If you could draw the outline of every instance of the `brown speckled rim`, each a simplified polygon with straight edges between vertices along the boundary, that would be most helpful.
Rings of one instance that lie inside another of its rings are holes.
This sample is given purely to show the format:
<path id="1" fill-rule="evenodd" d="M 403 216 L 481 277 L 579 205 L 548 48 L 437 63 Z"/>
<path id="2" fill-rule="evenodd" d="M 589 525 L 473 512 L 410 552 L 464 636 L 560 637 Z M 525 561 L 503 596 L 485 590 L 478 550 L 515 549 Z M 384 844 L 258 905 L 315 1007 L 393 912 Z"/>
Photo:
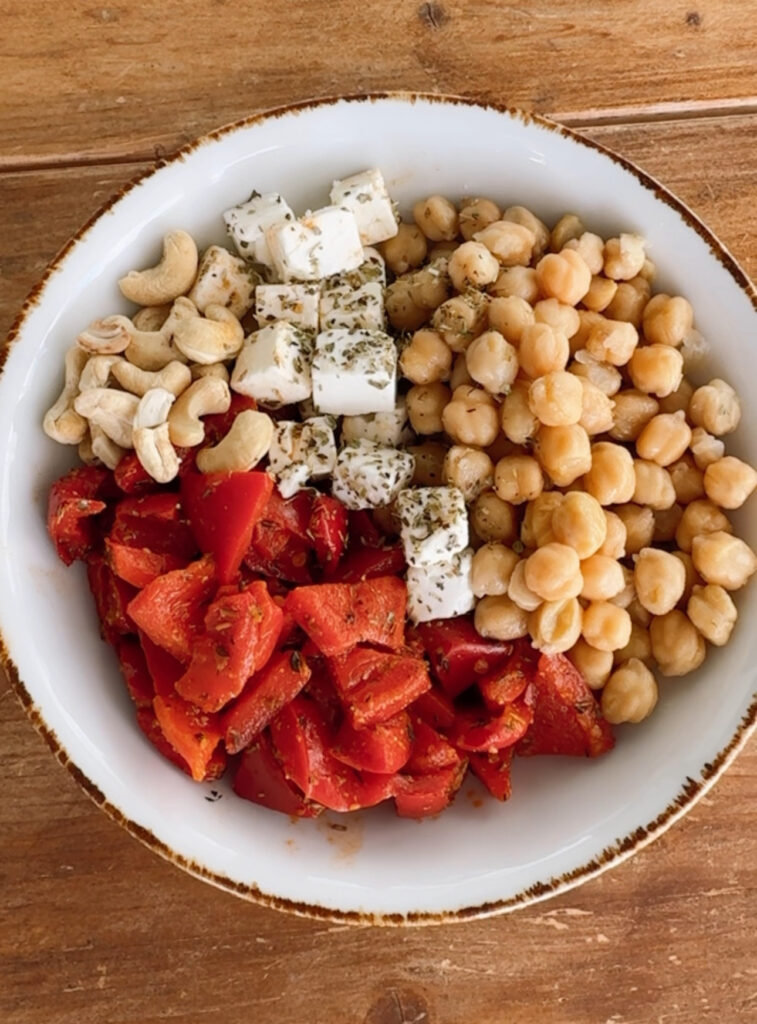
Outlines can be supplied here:
<path id="1" fill-rule="evenodd" d="M 378 914 L 339 910 L 282 898 L 214 872 L 173 850 L 148 830 L 126 817 L 74 763 L 31 697 L 0 634 L 0 660 L 18 700 L 56 758 L 94 803 L 119 825 L 154 852 L 190 874 L 249 901 L 303 917 L 344 924 L 392 926 L 446 924 L 497 915 L 544 900 L 582 884 L 623 861 L 653 841 L 681 817 L 708 791 L 739 753 L 757 726 L 757 694 L 753 699 L 729 743 L 702 768 L 699 779 L 686 777 L 677 795 L 657 817 L 604 849 L 598 856 L 567 873 L 532 886 L 508 898 L 451 911 Z M 757 290 L 728 250 L 687 206 L 632 162 L 579 133 L 537 114 L 529 113 L 504 105 L 456 96 L 402 92 L 389 92 L 318 98 L 272 109 L 225 125 L 180 148 L 173 156 L 161 159 L 116 191 L 61 249 L 23 303 L 0 352 L 1 374 L 11 346 L 18 337 L 28 315 L 36 307 L 51 276 L 58 270 L 73 247 L 83 241 L 92 225 L 112 206 L 146 178 L 164 166 L 185 159 L 196 149 L 256 123 L 336 104 L 390 101 L 438 103 L 491 110 L 545 128 L 601 153 L 630 173 L 643 187 L 676 212 L 687 225 L 695 231 L 757 309 Z"/>

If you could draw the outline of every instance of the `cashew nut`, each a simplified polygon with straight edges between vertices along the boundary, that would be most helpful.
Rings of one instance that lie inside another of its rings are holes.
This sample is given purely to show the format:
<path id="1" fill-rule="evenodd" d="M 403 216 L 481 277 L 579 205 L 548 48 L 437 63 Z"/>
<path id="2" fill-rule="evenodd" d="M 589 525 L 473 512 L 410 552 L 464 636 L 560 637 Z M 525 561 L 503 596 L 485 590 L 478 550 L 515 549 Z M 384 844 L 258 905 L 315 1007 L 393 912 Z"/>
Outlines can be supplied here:
<path id="1" fill-rule="evenodd" d="M 230 374 L 228 369 L 223 362 L 202 365 L 197 363 L 191 363 L 190 368 L 193 380 L 210 377 L 221 379 L 228 383 L 230 379 Z"/>
<path id="2" fill-rule="evenodd" d="M 125 453 L 124 449 L 113 441 L 96 423 L 90 423 L 90 443 L 93 456 L 110 470 L 114 470 Z"/>
<path id="3" fill-rule="evenodd" d="M 200 364 L 211 364 L 235 357 L 241 349 L 244 339 L 244 329 L 236 316 L 225 307 L 217 304 L 211 304 L 206 307 L 205 316 L 201 316 L 189 299 L 182 298 L 175 303 L 174 308 L 180 306 L 184 314 L 179 316 L 173 332 L 173 343 L 189 359 Z"/>
<path id="4" fill-rule="evenodd" d="M 211 304 L 222 304 L 240 319 L 254 306 L 255 288 L 262 280 L 261 276 L 241 257 L 218 245 L 211 245 L 203 252 L 199 262 L 196 279 L 188 296 L 202 313 Z"/>
<path id="5" fill-rule="evenodd" d="M 161 330 L 171 310 L 171 303 L 166 303 L 158 306 L 148 306 L 140 309 L 132 316 L 132 322 L 137 329 L 141 331 L 150 332 Z"/>
<path id="6" fill-rule="evenodd" d="M 161 371 L 170 361 L 187 362 L 186 358 L 174 346 L 171 339 L 175 325 L 182 314 L 180 310 L 175 313 L 173 307 L 159 330 L 139 330 L 127 318 L 123 318 L 129 326 L 131 334 L 131 341 L 124 353 L 127 360 L 141 369 L 151 372 Z"/>
<path id="7" fill-rule="evenodd" d="M 54 404 L 46 413 L 43 419 L 43 429 L 50 438 L 62 444 L 78 444 L 86 437 L 87 425 L 86 420 L 74 407 L 74 400 L 78 390 L 80 377 L 88 358 L 86 353 L 76 345 L 67 350 L 64 363 L 64 384 L 62 392 Z"/>
<path id="8" fill-rule="evenodd" d="M 179 459 L 170 439 L 168 417 L 176 396 L 164 388 L 154 388 L 147 391 L 140 400 L 134 418 L 133 438 L 135 451 L 142 466 L 151 477 L 159 483 L 168 483 L 177 476 L 179 468 Z"/>
<path id="9" fill-rule="evenodd" d="M 120 355 L 94 355 L 89 358 L 81 374 L 79 381 L 79 390 L 84 391 L 93 388 L 107 388 L 112 373 L 116 365 L 121 363 L 128 365 Z"/>
<path id="10" fill-rule="evenodd" d="M 93 321 L 88 328 L 77 336 L 77 344 L 88 353 L 95 354 L 115 354 L 123 352 L 129 344 L 131 339 L 130 331 L 131 323 L 127 318 L 119 315 L 115 315 Z"/>
<path id="11" fill-rule="evenodd" d="M 86 465 L 96 465 L 100 461 L 93 451 L 92 442 L 92 436 L 89 427 L 78 446 L 78 458 Z"/>
<path id="12" fill-rule="evenodd" d="M 163 388 L 157 387 L 147 391 L 140 399 L 134 416 L 133 423 L 134 428 L 153 428 L 167 422 L 170 410 L 175 400 L 176 395 Z"/>
<path id="13" fill-rule="evenodd" d="M 231 402 L 231 394 L 227 382 L 215 377 L 204 377 L 193 382 L 177 399 L 170 411 L 168 418 L 171 441 L 176 445 L 183 447 L 192 447 L 202 443 L 205 435 L 205 427 L 200 417 L 210 414 L 225 413 L 229 409 Z"/>
<path id="14" fill-rule="evenodd" d="M 228 433 L 218 444 L 201 450 L 196 457 L 197 468 L 203 473 L 245 471 L 252 469 L 269 450 L 274 434 L 274 422 L 268 415 L 259 411 L 245 410 L 237 415 Z"/>
<path id="15" fill-rule="evenodd" d="M 126 392 L 108 388 L 94 387 L 81 392 L 74 401 L 74 407 L 77 413 L 90 421 L 90 429 L 93 424 L 100 427 L 110 439 L 123 448 L 133 448 L 132 434 L 134 417 L 140 400 L 135 396 Z"/>
<path id="16" fill-rule="evenodd" d="M 192 375 L 189 367 L 179 361 L 173 360 L 160 370 L 152 372 L 142 369 L 127 361 L 121 361 L 113 366 L 112 373 L 119 384 L 126 390 L 141 397 L 148 391 L 155 388 L 163 388 L 178 397 L 191 383 Z"/>
<path id="17" fill-rule="evenodd" d="M 196 275 L 198 263 L 198 253 L 196 244 L 187 232 L 181 230 L 168 233 L 163 240 L 163 253 L 160 261 L 156 266 L 140 271 L 131 271 L 118 282 L 123 295 L 131 301 L 141 306 L 154 306 L 169 302 L 184 294 L 191 288 Z"/>

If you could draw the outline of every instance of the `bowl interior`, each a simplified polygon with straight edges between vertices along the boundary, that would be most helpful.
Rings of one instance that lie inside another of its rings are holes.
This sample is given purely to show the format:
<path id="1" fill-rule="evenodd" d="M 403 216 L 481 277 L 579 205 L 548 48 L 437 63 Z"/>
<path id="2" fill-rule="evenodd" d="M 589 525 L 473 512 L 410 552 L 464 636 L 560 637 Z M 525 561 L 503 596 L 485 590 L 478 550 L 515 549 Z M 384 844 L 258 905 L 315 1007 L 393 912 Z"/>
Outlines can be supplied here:
<path id="1" fill-rule="evenodd" d="M 96 316 L 128 310 L 115 285 L 121 273 L 156 261 L 164 232 L 183 226 L 202 243 L 225 240 L 221 211 L 247 197 L 253 189 L 281 191 L 297 211 L 326 204 L 332 179 L 377 165 L 407 215 L 411 201 L 430 193 L 491 196 L 503 205 L 527 205 L 549 224 L 566 211 L 577 212 L 589 228 L 607 237 L 623 229 L 644 234 L 660 274 L 655 288 L 685 295 L 694 305 L 696 324 L 711 346 L 704 376 L 720 375 L 735 384 L 744 402 L 744 421 L 728 450 L 757 462 L 753 413 L 757 400 L 754 339 L 757 317 L 751 297 L 715 244 L 669 199 L 597 148 L 548 125 L 492 109 L 430 99 L 387 98 L 326 103 L 251 121 L 200 142 L 133 188 L 86 231 L 51 273 L 15 337 L 0 382 L 0 632 L 20 678 L 56 741 L 116 812 L 187 867 L 234 889 L 338 915 L 433 915 L 490 910 L 538 897 L 614 861 L 686 807 L 745 733 L 754 713 L 757 640 L 742 621 L 727 648 L 711 651 L 702 670 L 684 680 L 663 680 L 656 713 L 640 727 L 619 729 L 616 751 L 596 762 L 549 758 L 516 762 L 513 799 L 501 806 L 467 782 L 452 808 L 435 821 L 403 822 L 387 809 L 296 823 L 236 798 L 226 782 L 196 786 L 158 756 L 138 731 L 113 656 L 100 637 L 81 565 L 66 570 L 56 559 L 43 525 L 49 483 L 74 461 L 71 453 L 45 439 L 41 419 L 60 388 L 63 353 L 80 329 Z M 753 622 L 757 593 L 752 586 L 739 596 L 740 617 Z M 733 518 L 741 535 L 755 545 L 755 524 L 742 512 Z"/>

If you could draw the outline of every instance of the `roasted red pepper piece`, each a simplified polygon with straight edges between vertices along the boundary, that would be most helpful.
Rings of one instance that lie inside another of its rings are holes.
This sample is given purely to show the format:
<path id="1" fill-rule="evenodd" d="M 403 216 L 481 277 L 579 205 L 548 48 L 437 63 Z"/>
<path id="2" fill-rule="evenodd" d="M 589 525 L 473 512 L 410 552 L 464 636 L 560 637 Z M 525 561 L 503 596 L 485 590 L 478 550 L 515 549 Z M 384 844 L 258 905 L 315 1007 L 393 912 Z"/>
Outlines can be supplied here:
<path id="1" fill-rule="evenodd" d="M 134 548 L 105 537 L 105 550 L 107 561 L 115 575 L 139 589 L 144 587 L 158 577 L 170 571 L 181 568 L 187 563 L 176 555 L 156 553 L 146 548 Z"/>
<path id="2" fill-rule="evenodd" d="M 310 678 L 311 671 L 306 661 L 298 651 L 276 652 L 263 668 L 250 679 L 234 704 L 222 715 L 222 724 L 225 731 L 225 743 L 227 751 L 233 754 L 242 750 L 269 725 L 274 716 L 301 691 Z"/>
<path id="3" fill-rule="evenodd" d="M 381 774 L 389 774 L 397 772 L 407 763 L 411 750 L 411 736 L 410 719 L 406 712 L 402 711 L 393 717 L 372 727 L 363 729 L 355 729 L 348 720 L 344 721 L 331 748 L 331 752 L 335 758 L 357 770 Z"/>
<path id="4" fill-rule="evenodd" d="M 273 479 L 265 472 L 239 472 L 203 474 L 192 471 L 185 474 L 181 480 L 181 495 L 186 514 L 200 550 L 213 555 L 220 583 L 230 583 L 238 571 L 252 538 L 254 528 L 264 511 L 273 489 Z"/>
<path id="5" fill-rule="evenodd" d="M 395 649 L 403 646 L 406 603 L 406 586 L 403 580 L 390 576 L 354 584 L 337 584 L 327 583 L 293 589 L 287 600 L 286 607 L 298 623 L 325 655 L 336 655 L 346 652 L 359 643 L 371 643 Z"/>
<path id="6" fill-rule="evenodd" d="M 110 644 L 115 644 L 121 636 L 136 633 L 136 625 L 128 613 L 128 607 L 138 591 L 129 584 L 115 576 L 102 556 L 90 559 L 87 565 L 87 579 L 94 599 L 103 639 Z"/>
<path id="7" fill-rule="evenodd" d="M 183 565 L 198 556 L 198 547 L 184 514 L 179 496 L 174 492 L 161 491 L 154 493 L 124 498 L 116 505 L 114 521 L 108 536 L 111 541 L 136 549 L 145 549 L 155 553 L 173 556 Z"/>
<path id="8" fill-rule="evenodd" d="M 610 726 L 603 717 L 593 693 L 578 670 L 563 654 L 549 656 L 542 654 L 539 658 L 534 683 L 536 695 L 533 724 L 518 745 L 518 753 L 524 755 L 557 754 L 576 756 L 598 756 L 612 749 L 614 742 Z"/>
<path id="9" fill-rule="evenodd" d="M 409 705 L 432 686 L 425 661 L 403 653 L 392 653 L 359 647 L 328 661 L 328 667 L 347 712 L 351 724 L 357 729 L 369 727 L 393 717 Z"/>
<path id="10" fill-rule="evenodd" d="M 411 706 L 410 710 L 418 715 L 424 721 L 436 729 L 446 730 L 453 724 L 456 714 L 455 707 L 451 699 L 437 686 L 433 686 L 415 700 Z"/>
<path id="11" fill-rule="evenodd" d="M 309 522 L 308 531 L 313 543 L 317 561 L 327 574 L 333 571 L 343 556 L 347 546 L 348 514 L 346 507 L 339 500 L 326 495 L 318 494 L 313 501 Z"/>
<path id="12" fill-rule="evenodd" d="M 476 753 L 471 753 L 469 757 L 469 767 L 493 796 L 500 801 L 505 801 L 510 798 L 512 791 L 511 768 L 515 747 L 509 746 L 492 754 Z"/>
<path id="13" fill-rule="evenodd" d="M 140 642 L 156 695 L 166 696 L 175 694 L 175 684 L 184 672 L 184 667 L 181 662 L 176 659 L 161 647 L 151 641 L 146 634 L 140 631 L 139 636 Z"/>
<path id="14" fill-rule="evenodd" d="M 146 707 L 152 709 L 152 702 L 154 695 L 154 687 L 145 656 L 139 641 L 135 638 L 123 638 L 116 644 L 116 650 L 122 675 L 125 681 L 127 689 L 132 700 L 138 709 Z"/>
<path id="15" fill-rule="evenodd" d="M 208 607 L 204 617 L 204 630 L 193 642 L 190 662 L 184 674 L 176 683 L 176 690 L 183 697 L 205 711 L 211 712 L 218 711 L 241 692 L 249 678 L 266 664 L 275 647 L 283 619 L 283 612 L 272 600 L 264 583 L 259 582 L 242 591 L 217 597 Z"/>
<path id="16" fill-rule="evenodd" d="M 416 715 L 411 715 L 413 740 L 410 756 L 404 769 L 408 774 L 417 775 L 429 774 L 454 765 L 458 764 L 461 758 L 456 750 L 439 732 Z"/>
<path id="17" fill-rule="evenodd" d="M 504 664 L 478 681 L 478 686 L 487 707 L 495 711 L 518 698 L 534 678 L 539 654 L 526 639 L 515 641 L 513 652 Z"/>
<path id="18" fill-rule="evenodd" d="M 125 493 L 132 495 L 152 492 L 156 490 L 159 486 L 147 472 L 134 452 L 127 452 L 122 457 L 113 472 L 115 483 Z"/>
<path id="19" fill-rule="evenodd" d="M 96 517 L 106 509 L 107 486 L 109 481 L 109 472 L 95 467 L 84 466 L 73 469 L 52 484 L 49 492 L 47 510 L 47 529 L 61 560 L 67 565 L 78 559 L 87 559 L 98 544 L 98 525 Z"/>
<path id="20" fill-rule="evenodd" d="M 235 793 L 241 797 L 268 808 L 289 815 L 301 817 L 315 817 L 322 812 L 323 806 L 306 799 L 301 792 L 284 774 L 283 768 L 274 753 L 268 733 L 264 731 L 253 743 L 244 750 L 235 775 L 233 786 Z"/>
<path id="21" fill-rule="evenodd" d="M 327 574 L 330 582 L 354 583 L 386 575 L 399 575 L 405 571 L 407 564 L 400 544 L 379 548 L 359 547 L 350 549 L 341 561 Z"/>
<path id="22" fill-rule="evenodd" d="M 362 510 L 350 510 L 348 515 L 349 521 L 349 544 L 351 550 L 359 546 L 371 548 L 383 546 L 386 537 L 376 524 L 369 510 Z"/>
<path id="23" fill-rule="evenodd" d="M 184 663 L 190 660 L 194 641 L 203 629 L 204 606 L 211 596 L 216 586 L 213 559 L 209 556 L 205 556 L 184 568 L 169 572 L 150 583 L 133 598 L 128 607 L 128 613 L 140 629 L 155 643 Z"/>
<path id="24" fill-rule="evenodd" d="M 313 581 L 312 564 L 313 543 L 308 533 L 313 501 L 311 494 L 306 491 L 299 492 L 289 499 L 284 499 L 274 487 L 264 511 L 253 532 L 251 543 L 245 557 L 245 564 L 252 572 L 258 572 L 266 577 L 280 579 L 299 584 L 309 584 Z"/>
<path id="25" fill-rule="evenodd" d="M 481 713 L 474 710 L 458 712 L 455 721 L 448 734 L 450 741 L 460 749 L 473 752 L 492 752 L 513 745 L 523 737 L 534 719 L 533 696 L 527 692 L 523 698 L 506 705 L 494 716 L 487 712 Z"/>
<path id="26" fill-rule="evenodd" d="M 395 802 L 397 813 L 400 817 L 421 818 L 438 814 L 447 807 L 460 787 L 467 769 L 467 759 L 463 759 L 457 764 L 429 774 L 421 775 L 397 775 L 395 783 Z"/>
<path id="27" fill-rule="evenodd" d="M 153 702 L 153 709 L 163 735 L 173 749 L 185 762 L 193 779 L 200 781 L 205 779 L 214 755 L 222 738 L 222 733 L 217 717 L 202 711 L 176 694 L 167 696 L 156 695 Z"/>
<path id="28" fill-rule="evenodd" d="M 447 693 L 454 698 L 470 686 L 502 665 L 510 655 L 513 649 L 511 643 L 482 638 L 476 631 L 470 618 L 460 617 L 420 623 L 417 628 L 430 660 L 432 673 Z"/>

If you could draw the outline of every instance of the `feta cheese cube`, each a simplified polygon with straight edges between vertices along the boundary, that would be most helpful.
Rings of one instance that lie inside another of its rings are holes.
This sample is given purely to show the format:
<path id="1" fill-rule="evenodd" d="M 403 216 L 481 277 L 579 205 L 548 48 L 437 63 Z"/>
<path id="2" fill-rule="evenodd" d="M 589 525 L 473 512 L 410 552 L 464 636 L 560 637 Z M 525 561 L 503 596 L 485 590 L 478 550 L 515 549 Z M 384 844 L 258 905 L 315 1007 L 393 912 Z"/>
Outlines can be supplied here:
<path id="1" fill-rule="evenodd" d="M 331 201 L 334 205 L 344 207 L 353 213 L 357 222 L 361 239 L 364 245 L 370 245 L 383 241 L 396 235 L 398 231 L 398 223 L 393 204 L 390 198 L 381 172 L 377 169 L 371 169 L 334 182 L 330 194 Z"/>
<path id="2" fill-rule="evenodd" d="M 409 422 L 405 397 L 399 395 L 394 409 L 390 412 L 350 416 L 345 416 L 342 421 L 341 438 L 343 443 L 363 438 L 379 444 L 396 447 L 410 443 L 415 437 Z"/>
<path id="3" fill-rule="evenodd" d="M 331 205 L 307 214 L 298 220 L 275 225 L 267 230 L 266 237 L 275 269 L 282 280 L 316 281 L 331 275 L 355 269 L 363 262 L 363 251 L 355 218 L 350 211 Z"/>
<path id="4" fill-rule="evenodd" d="M 397 500 L 397 510 L 400 521 L 400 536 L 408 565 L 421 568 L 449 561 L 468 546 L 469 538 L 469 525 L 464 495 L 458 488 L 441 486 L 406 489 L 399 494 Z"/>
<path id="5" fill-rule="evenodd" d="M 319 284 L 259 284 L 255 290 L 255 315 L 260 326 L 279 321 L 286 321 L 304 329 L 318 330 L 320 288 Z"/>
<path id="6" fill-rule="evenodd" d="M 383 289 L 386 285 L 386 267 L 384 259 L 378 250 L 372 247 L 366 247 L 363 251 L 363 260 L 357 268 L 330 276 L 324 283 L 324 287 L 331 288 L 343 287 L 358 288 L 365 284 L 372 282 L 377 282 L 381 284 Z"/>
<path id="7" fill-rule="evenodd" d="M 238 318 L 243 317 L 253 306 L 255 290 L 261 279 L 259 274 L 243 259 L 221 246 L 211 245 L 201 256 L 195 281 L 187 296 L 203 314 L 208 305 L 217 304 L 225 306 Z"/>
<path id="8" fill-rule="evenodd" d="M 319 322 L 321 331 L 338 328 L 355 329 L 384 330 L 386 325 L 385 320 L 382 285 L 377 281 L 370 281 L 355 289 L 349 286 L 325 287 L 321 294 L 319 305 Z"/>
<path id="9" fill-rule="evenodd" d="M 279 193 L 262 193 L 253 192 L 249 200 L 224 212 L 223 216 L 228 230 L 240 255 L 246 259 L 270 267 L 272 262 L 269 246 L 266 238 L 266 231 L 274 226 L 294 220 L 294 213 Z"/>
<path id="10" fill-rule="evenodd" d="M 306 332 L 283 320 L 254 332 L 246 338 L 232 371 L 230 385 L 233 390 L 267 404 L 291 404 L 308 398 L 312 392 L 311 364 L 312 354 L 312 337 Z"/>
<path id="11" fill-rule="evenodd" d="M 390 504 L 401 490 L 410 483 L 414 470 L 414 458 L 410 454 L 366 440 L 357 440 L 347 445 L 339 452 L 332 478 L 332 494 L 351 509 L 361 509 L 377 507 Z"/>
<path id="12" fill-rule="evenodd" d="M 312 367 L 313 397 L 316 408 L 321 412 L 349 415 L 355 415 L 376 412 L 391 412 L 395 406 L 397 353 L 393 339 L 382 331 L 337 329 L 319 333 L 316 339 Z"/>
<path id="13" fill-rule="evenodd" d="M 471 585 L 472 549 L 466 548 L 448 561 L 421 568 L 409 567 L 406 577 L 408 595 L 407 606 L 408 617 L 415 623 L 455 617 L 471 611 L 475 605 L 475 596 Z"/>
<path id="14" fill-rule="evenodd" d="M 276 477 L 278 489 L 284 498 L 288 498 L 307 485 L 309 479 L 320 479 L 332 473 L 336 464 L 337 454 L 334 436 L 334 419 L 329 416 L 317 416 L 303 422 L 293 421 L 281 421 L 276 424 L 272 443 L 268 453 L 269 471 Z"/>

